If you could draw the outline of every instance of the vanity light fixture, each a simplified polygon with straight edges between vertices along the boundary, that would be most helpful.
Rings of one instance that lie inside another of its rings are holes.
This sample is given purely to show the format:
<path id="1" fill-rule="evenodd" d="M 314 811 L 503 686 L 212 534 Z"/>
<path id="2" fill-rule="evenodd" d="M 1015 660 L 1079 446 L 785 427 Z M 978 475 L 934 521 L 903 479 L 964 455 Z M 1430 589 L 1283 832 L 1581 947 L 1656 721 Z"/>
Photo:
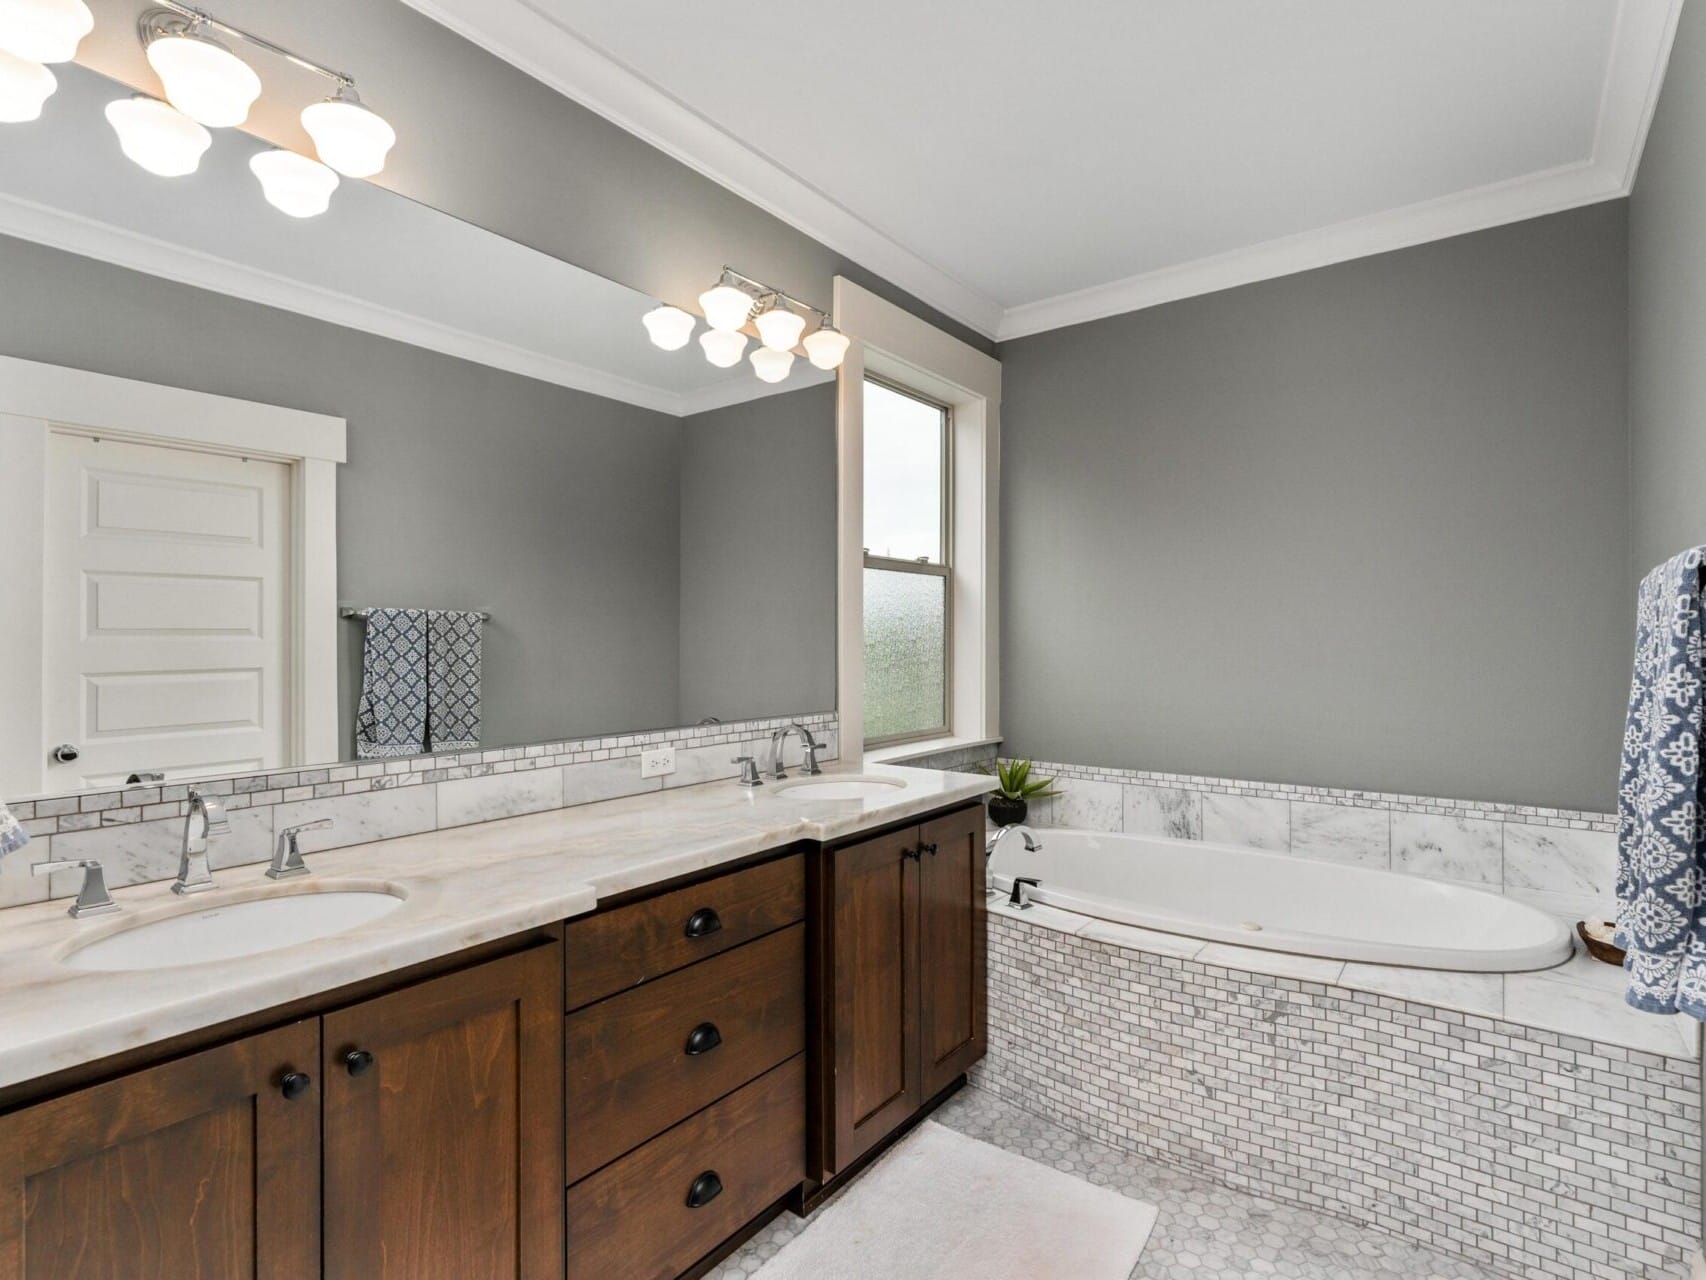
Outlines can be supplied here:
<path id="1" fill-rule="evenodd" d="M 812 365 L 827 372 L 841 366 L 851 341 L 826 317 L 818 328 L 804 338 L 802 345 Z"/>
<path id="2" fill-rule="evenodd" d="M 117 134 L 124 154 L 147 171 L 160 177 L 181 177 L 195 172 L 212 139 L 206 128 L 167 103 L 142 95 L 111 102 L 105 109 L 105 115 Z"/>
<path id="3" fill-rule="evenodd" d="M 787 378 L 795 359 L 792 351 L 775 349 L 769 346 L 761 346 L 752 352 L 749 359 L 759 379 L 767 383 L 780 383 Z"/>
<path id="4" fill-rule="evenodd" d="M 46 100 L 57 89 L 57 79 L 47 66 L 17 56 L 5 50 L 0 50 L 0 123 L 23 123 L 38 119 Z"/>
<path id="5" fill-rule="evenodd" d="M 320 160 L 344 176 L 360 178 L 373 176 L 382 170 L 388 153 L 396 140 L 396 133 L 389 123 L 362 103 L 352 84 L 341 83 L 329 99 L 309 105 L 300 115 L 303 127 L 313 140 Z"/>
<path id="6" fill-rule="evenodd" d="M 44 64 L 70 61 L 75 57 L 79 43 L 94 27 L 93 13 L 82 0 L 0 0 L 0 51 L 29 62 Z"/>
<path id="7" fill-rule="evenodd" d="M 804 317 L 789 309 L 785 297 L 775 293 L 754 320 L 754 324 L 765 347 L 778 352 L 791 352 L 799 342 L 805 326 Z"/>
<path id="8" fill-rule="evenodd" d="M 666 351 L 673 351 L 682 348 L 690 339 L 697 322 L 695 317 L 681 309 L 667 304 L 658 306 L 644 315 L 642 321 L 654 345 Z"/>
<path id="9" fill-rule="evenodd" d="M 338 174 L 324 164 L 287 150 L 273 148 L 250 157 L 249 166 L 261 184 L 266 201 L 291 217 L 304 218 L 326 212 L 331 196 L 339 182 Z"/>
<path id="10" fill-rule="evenodd" d="M 749 293 L 729 283 L 722 282 L 701 294 L 698 299 L 708 324 L 713 329 L 726 332 L 736 332 L 746 323 L 755 305 L 755 300 Z"/>
<path id="11" fill-rule="evenodd" d="M 245 123 L 251 106 L 263 90 L 258 73 L 222 43 L 205 32 L 205 23 L 168 14 L 145 21 L 142 30 L 147 60 L 161 80 L 167 102 L 192 119 L 207 127 L 234 127 Z"/>
<path id="12" fill-rule="evenodd" d="M 710 329 L 700 335 L 699 342 L 707 359 L 712 365 L 722 368 L 731 368 L 739 364 L 748 340 L 742 333 L 716 329 Z"/>

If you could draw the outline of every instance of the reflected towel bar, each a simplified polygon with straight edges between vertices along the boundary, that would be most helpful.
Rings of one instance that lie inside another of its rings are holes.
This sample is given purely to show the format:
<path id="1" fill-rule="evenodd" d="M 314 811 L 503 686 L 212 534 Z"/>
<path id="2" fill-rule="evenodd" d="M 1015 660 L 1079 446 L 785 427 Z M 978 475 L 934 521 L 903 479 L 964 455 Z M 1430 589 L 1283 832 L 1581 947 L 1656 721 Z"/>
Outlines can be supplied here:
<path id="1" fill-rule="evenodd" d="M 347 619 L 351 618 L 366 619 L 372 611 L 372 607 L 357 608 L 345 607 L 339 609 L 339 617 Z M 483 611 L 472 611 L 478 612 L 478 616 L 484 621 L 491 621 L 491 613 Z"/>

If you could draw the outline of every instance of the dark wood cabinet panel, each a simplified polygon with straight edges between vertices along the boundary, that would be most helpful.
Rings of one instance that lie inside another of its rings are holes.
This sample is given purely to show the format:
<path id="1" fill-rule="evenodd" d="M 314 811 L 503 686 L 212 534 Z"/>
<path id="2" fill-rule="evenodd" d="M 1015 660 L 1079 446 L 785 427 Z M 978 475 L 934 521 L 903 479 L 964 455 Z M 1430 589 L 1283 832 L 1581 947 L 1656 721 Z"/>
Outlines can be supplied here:
<path id="1" fill-rule="evenodd" d="M 570 1182 L 580 1179 L 666 1128 L 805 1049 L 804 924 L 798 924 L 568 1015 L 566 1046 L 567 1169 Z"/>
<path id="2" fill-rule="evenodd" d="M 833 1075 L 831 1139 L 824 1156 L 830 1172 L 844 1169 L 911 1115 L 921 1101 L 918 1046 L 918 858 L 916 829 L 910 829 L 833 851 L 827 926 L 831 980 L 829 1056 Z"/>
<path id="3" fill-rule="evenodd" d="M 634 986 L 805 919 L 804 860 L 798 853 L 596 915 L 570 921 L 566 931 L 566 1007 L 572 1009 Z"/>
<path id="4" fill-rule="evenodd" d="M 309 1280 L 320 1273 L 320 1148 L 319 1023 L 312 1019 L 253 1036 L 0 1116 L 0 1280 Z M 285 1096 L 284 1077 L 294 1071 L 304 1075 Z"/>
<path id="5" fill-rule="evenodd" d="M 983 814 L 980 808 L 949 814 L 924 824 L 919 832 L 923 855 L 919 862 L 919 944 L 921 1093 L 927 1099 L 946 1087 L 983 1056 L 986 1046 L 986 977 L 987 949 Z"/>
<path id="6" fill-rule="evenodd" d="M 805 1175 L 805 1072 L 803 1056 L 797 1056 L 568 1189 L 566 1202 L 570 1244 L 569 1273 L 573 1280 L 671 1280 L 800 1184 Z"/>
<path id="7" fill-rule="evenodd" d="M 549 1280 L 564 1274 L 561 947 L 552 945 L 527 950 L 325 1015 L 323 1026 L 325 1117 L 325 1275 L 328 1280 L 505 1280 Z"/>

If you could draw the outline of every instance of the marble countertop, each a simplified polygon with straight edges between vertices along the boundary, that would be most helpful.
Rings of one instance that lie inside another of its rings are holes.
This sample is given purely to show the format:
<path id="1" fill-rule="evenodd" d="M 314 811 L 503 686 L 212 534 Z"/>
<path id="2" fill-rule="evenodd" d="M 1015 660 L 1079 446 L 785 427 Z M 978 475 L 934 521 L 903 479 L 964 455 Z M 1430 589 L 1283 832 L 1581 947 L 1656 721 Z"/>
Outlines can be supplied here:
<path id="1" fill-rule="evenodd" d="M 828 767 L 819 782 L 858 773 L 899 779 L 906 785 L 860 800 L 800 800 L 774 785 L 750 790 L 722 781 L 304 855 L 313 876 L 279 883 L 264 878 L 265 864 L 216 871 L 217 888 L 184 901 L 159 882 L 115 891 L 124 913 L 71 920 L 62 899 L 0 910 L 0 1088 L 343 986 L 592 910 L 603 898 L 708 869 L 801 840 L 833 841 L 974 798 L 994 788 L 989 777 L 892 766 Z M 262 897 L 382 885 L 401 895 L 404 905 L 375 922 L 316 941 L 210 964 L 122 972 L 81 971 L 65 965 L 62 958 L 87 942 L 148 920 Z"/>

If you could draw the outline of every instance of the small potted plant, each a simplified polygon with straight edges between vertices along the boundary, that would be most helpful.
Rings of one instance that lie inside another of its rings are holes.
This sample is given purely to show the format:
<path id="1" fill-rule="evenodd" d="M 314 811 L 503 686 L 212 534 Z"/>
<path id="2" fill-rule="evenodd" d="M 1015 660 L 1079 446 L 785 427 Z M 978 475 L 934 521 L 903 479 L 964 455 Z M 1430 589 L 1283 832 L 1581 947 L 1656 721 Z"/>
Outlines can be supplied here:
<path id="1" fill-rule="evenodd" d="M 1028 802 L 1033 799 L 1049 798 L 1057 793 L 1051 788 L 1055 778 L 1031 778 L 1032 761 L 1028 760 L 997 760 L 995 772 L 999 787 L 988 799 L 988 815 L 997 826 L 1004 826 L 1025 822 L 1028 811 Z"/>

